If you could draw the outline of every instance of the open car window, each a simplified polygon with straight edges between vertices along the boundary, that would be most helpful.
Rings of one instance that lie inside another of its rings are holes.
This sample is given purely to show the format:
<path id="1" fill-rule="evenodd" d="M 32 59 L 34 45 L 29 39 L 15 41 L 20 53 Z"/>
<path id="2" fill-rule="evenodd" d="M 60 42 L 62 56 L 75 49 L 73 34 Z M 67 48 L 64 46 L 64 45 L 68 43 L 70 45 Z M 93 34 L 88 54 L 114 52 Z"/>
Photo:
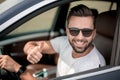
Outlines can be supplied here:
<path id="1" fill-rule="evenodd" d="M 38 15 L 30 20 L 26 22 L 13 31 L 6 36 L 10 37 L 9 36 L 24 34 L 34 33 L 47 31 L 51 30 L 52 27 L 54 23 L 55 19 L 55 18 L 57 11 L 58 8 L 55 8 L 51 9 L 43 13 Z"/>

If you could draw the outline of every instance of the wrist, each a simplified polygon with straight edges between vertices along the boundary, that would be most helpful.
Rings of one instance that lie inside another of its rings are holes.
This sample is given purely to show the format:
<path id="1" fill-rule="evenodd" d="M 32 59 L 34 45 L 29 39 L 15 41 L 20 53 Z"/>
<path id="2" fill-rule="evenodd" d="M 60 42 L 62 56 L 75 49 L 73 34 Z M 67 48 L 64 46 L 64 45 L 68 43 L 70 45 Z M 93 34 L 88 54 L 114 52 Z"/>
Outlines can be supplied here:
<path id="1" fill-rule="evenodd" d="M 21 66 L 22 65 L 16 64 L 14 66 L 15 71 L 13 72 L 17 73 Z"/>
<path id="2" fill-rule="evenodd" d="M 25 66 L 22 66 L 18 68 L 20 69 L 16 72 L 19 77 L 22 73 L 24 73 L 26 69 L 26 67 Z"/>

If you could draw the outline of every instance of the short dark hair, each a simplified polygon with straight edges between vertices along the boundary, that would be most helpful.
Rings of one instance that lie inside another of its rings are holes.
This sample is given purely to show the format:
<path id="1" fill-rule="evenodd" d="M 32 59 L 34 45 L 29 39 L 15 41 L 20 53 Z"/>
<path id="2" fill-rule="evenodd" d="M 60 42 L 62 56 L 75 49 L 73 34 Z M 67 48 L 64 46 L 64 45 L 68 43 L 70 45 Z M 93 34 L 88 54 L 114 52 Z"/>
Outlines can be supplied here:
<path id="1" fill-rule="evenodd" d="M 68 24 L 71 17 L 72 16 L 76 16 L 85 17 L 89 16 L 93 17 L 94 22 L 95 24 L 95 16 L 92 10 L 86 6 L 82 4 L 78 5 L 72 8 L 71 9 L 68 15 L 67 20 L 67 24 Z"/>

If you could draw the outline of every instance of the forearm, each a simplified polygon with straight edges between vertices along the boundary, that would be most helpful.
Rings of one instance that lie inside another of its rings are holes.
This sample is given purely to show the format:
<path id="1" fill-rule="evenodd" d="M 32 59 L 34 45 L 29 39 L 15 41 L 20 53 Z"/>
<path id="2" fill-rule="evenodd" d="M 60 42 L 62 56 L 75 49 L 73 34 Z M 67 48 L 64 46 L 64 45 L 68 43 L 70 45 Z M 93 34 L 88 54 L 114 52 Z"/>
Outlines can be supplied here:
<path id="1" fill-rule="evenodd" d="M 48 53 L 49 51 L 49 54 L 55 53 L 55 52 L 50 42 L 51 41 L 31 41 L 25 44 L 27 45 L 24 46 L 24 50 L 25 54 L 29 54 L 33 48 L 36 48 L 34 47 L 39 46 L 39 49 L 41 53 Z"/>

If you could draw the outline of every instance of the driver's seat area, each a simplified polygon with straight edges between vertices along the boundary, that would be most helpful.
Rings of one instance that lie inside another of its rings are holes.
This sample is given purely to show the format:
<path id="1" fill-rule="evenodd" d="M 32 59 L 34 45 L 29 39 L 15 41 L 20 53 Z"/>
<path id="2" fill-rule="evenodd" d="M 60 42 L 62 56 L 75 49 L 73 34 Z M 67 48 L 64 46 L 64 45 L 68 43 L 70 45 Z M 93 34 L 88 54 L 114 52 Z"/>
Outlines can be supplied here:
<path id="1" fill-rule="evenodd" d="M 110 10 L 112 11 L 107 11 L 100 14 L 98 16 L 96 19 L 96 23 L 95 24 L 97 32 L 97 33 L 96 37 L 94 41 L 95 45 L 97 48 L 101 53 L 104 57 L 106 61 L 106 64 L 109 65 L 110 63 L 111 55 L 112 51 L 112 47 L 113 43 L 114 35 L 116 24 L 116 11 L 114 10 Z"/>

